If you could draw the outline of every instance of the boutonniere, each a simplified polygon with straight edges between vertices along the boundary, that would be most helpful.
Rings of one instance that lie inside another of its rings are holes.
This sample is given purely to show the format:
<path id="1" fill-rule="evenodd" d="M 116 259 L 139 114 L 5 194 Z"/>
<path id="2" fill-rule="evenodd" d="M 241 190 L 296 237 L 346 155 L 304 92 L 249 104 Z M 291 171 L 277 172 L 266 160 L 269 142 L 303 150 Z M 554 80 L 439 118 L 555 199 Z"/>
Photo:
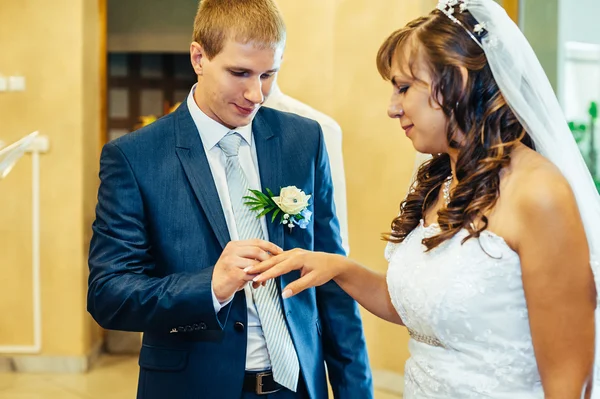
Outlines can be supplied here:
<path id="1" fill-rule="evenodd" d="M 258 213 L 257 218 L 272 212 L 271 222 L 274 222 L 279 215 L 280 224 L 287 225 L 291 232 L 293 228 L 297 225 L 302 229 L 306 229 L 311 220 L 312 212 L 307 209 L 311 195 L 307 195 L 301 190 L 294 186 L 288 186 L 281 189 L 279 196 L 275 196 L 268 187 L 265 194 L 257 190 L 249 190 L 253 195 L 244 197 L 246 200 L 245 204 L 251 208 L 251 210 Z"/>

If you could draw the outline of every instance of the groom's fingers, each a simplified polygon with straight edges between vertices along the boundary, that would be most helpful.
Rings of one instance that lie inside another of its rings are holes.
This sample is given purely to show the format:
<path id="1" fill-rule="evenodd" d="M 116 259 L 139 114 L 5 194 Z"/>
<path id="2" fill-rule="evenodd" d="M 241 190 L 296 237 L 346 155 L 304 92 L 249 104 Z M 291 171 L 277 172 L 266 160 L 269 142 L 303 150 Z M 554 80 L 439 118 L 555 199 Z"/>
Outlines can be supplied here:
<path id="1" fill-rule="evenodd" d="M 256 276 L 257 278 L 257 273 L 248 273 L 244 272 L 243 267 L 240 267 L 239 270 L 240 275 L 243 280 L 248 281 L 252 281 Z M 257 261 L 249 259 L 240 258 L 239 261 L 241 266 L 242 265 L 247 265 L 247 268 L 255 266 L 261 263 Z"/>
<path id="2" fill-rule="evenodd" d="M 246 260 L 250 259 L 260 261 L 258 262 L 269 260 L 272 256 L 261 248 L 254 246 L 243 246 L 235 248 L 235 255 Z M 244 262 L 240 264 L 245 266 L 241 268 L 245 268 L 251 265 L 246 263 L 249 262 Z"/>
<path id="3" fill-rule="evenodd" d="M 251 267 L 253 267 L 260 264 L 258 261 L 249 259 L 240 259 L 241 264 L 245 264 L 249 265 L 245 268 L 247 269 Z M 240 266 L 240 272 L 241 272 L 247 276 L 251 276 L 250 278 L 245 281 L 251 281 L 254 277 L 258 276 L 258 273 L 246 273 L 244 268 L 244 271 Z"/>
<path id="4" fill-rule="evenodd" d="M 237 242 L 241 245 L 246 246 L 252 246 L 257 247 L 261 249 L 274 255 L 277 255 L 283 252 L 281 248 L 274 244 L 270 242 L 264 240 L 256 239 L 251 239 Z"/>

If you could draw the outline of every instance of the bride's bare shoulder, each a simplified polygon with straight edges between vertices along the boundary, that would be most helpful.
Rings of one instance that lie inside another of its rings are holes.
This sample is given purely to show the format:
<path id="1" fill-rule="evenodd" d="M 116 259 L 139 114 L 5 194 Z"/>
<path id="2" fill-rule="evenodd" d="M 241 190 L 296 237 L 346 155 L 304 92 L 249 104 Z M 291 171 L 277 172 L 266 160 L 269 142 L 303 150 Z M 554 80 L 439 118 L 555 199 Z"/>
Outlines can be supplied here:
<path id="1" fill-rule="evenodd" d="M 554 164 L 537 152 L 524 146 L 522 146 L 511 155 L 511 164 L 506 175 L 505 190 L 513 206 L 519 207 L 528 215 L 538 214 L 543 217 L 563 211 L 572 211 L 576 206 L 574 195 L 568 182 L 561 172 Z"/>

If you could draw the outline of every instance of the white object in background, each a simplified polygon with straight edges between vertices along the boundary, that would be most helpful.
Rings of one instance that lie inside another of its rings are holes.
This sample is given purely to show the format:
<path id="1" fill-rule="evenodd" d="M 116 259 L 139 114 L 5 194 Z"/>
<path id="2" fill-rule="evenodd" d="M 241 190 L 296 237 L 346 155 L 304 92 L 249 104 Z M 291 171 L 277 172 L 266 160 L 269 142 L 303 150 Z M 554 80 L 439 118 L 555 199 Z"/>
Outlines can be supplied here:
<path id="1" fill-rule="evenodd" d="M 8 85 L 7 80 L 4 76 L 0 76 L 0 92 L 3 92 L 8 90 Z"/>
<path id="2" fill-rule="evenodd" d="M 28 135 L 7 147 L 0 150 L 0 180 L 6 177 L 18 160 L 27 152 L 32 154 L 32 267 L 33 291 L 33 313 L 34 341 L 33 345 L 18 345 L 0 346 L 0 353 L 25 353 L 32 354 L 41 352 L 42 334 L 41 301 L 40 262 L 40 177 L 39 154 L 49 151 L 49 139 L 45 136 L 39 136 L 37 131 Z"/>
<path id="3" fill-rule="evenodd" d="M 282 111 L 294 113 L 317 121 L 320 125 L 322 129 L 325 143 L 329 158 L 336 210 L 337 216 L 339 221 L 342 244 L 347 256 L 350 253 L 349 242 L 345 171 L 344 167 L 342 145 L 342 129 L 336 121 L 327 115 L 302 102 L 283 93 L 275 80 L 272 86 L 271 94 L 263 105 L 269 107 Z"/>
<path id="4" fill-rule="evenodd" d="M 5 178 L 10 172 L 13 167 L 16 163 L 24 154 L 29 147 L 34 141 L 38 134 L 38 132 L 36 131 L 24 137 L 16 142 L 1 150 L 0 151 L 0 179 Z"/>
<path id="5" fill-rule="evenodd" d="M 8 79 L 8 87 L 9 91 L 25 91 L 25 77 L 23 76 L 10 76 Z"/>

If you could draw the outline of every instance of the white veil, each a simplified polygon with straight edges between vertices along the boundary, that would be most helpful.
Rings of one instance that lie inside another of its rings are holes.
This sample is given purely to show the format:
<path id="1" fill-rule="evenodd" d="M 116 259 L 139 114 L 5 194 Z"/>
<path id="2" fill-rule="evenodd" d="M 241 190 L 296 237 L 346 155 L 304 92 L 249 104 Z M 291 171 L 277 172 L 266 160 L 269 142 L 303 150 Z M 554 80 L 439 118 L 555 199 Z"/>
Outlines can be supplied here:
<path id="1" fill-rule="evenodd" d="M 504 98 L 534 142 L 537 151 L 556 165 L 569 183 L 574 193 L 583 222 L 589 245 L 591 264 L 598 293 L 600 277 L 600 197 L 588 169 L 573 137 L 555 94 L 547 77 L 532 48 L 518 27 L 506 13 L 504 9 L 492 0 L 466 0 L 460 2 L 456 0 L 442 0 L 437 7 L 441 10 L 461 4 L 460 10 L 467 9 L 479 23 L 475 30 L 485 29 L 487 33 L 480 42 L 494 77 Z M 596 362 L 594 377 L 594 398 L 600 398 L 599 358 Z M 600 315 L 597 307 L 596 314 L 596 351 L 599 352 Z"/>

